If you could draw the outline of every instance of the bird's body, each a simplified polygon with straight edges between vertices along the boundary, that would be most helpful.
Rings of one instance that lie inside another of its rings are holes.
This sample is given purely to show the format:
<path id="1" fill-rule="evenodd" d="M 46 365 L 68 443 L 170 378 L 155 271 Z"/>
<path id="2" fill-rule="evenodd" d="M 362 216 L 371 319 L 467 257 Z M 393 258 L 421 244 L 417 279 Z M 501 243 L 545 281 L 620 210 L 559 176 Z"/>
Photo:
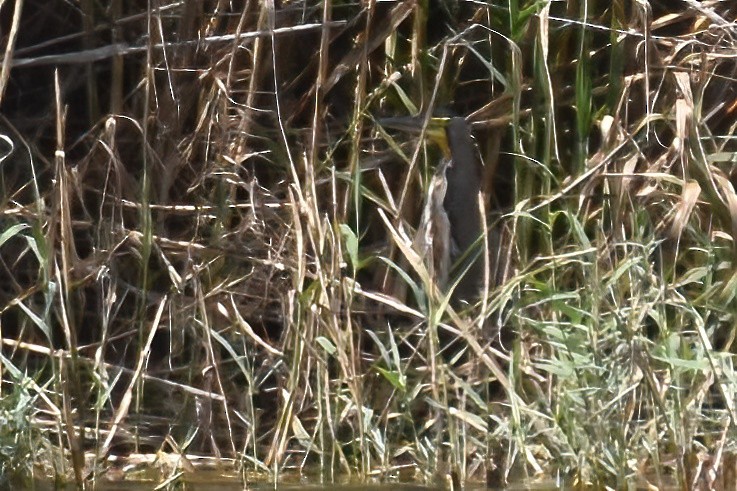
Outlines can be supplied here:
<path id="1" fill-rule="evenodd" d="M 483 219 L 479 205 L 479 199 L 482 183 L 482 169 L 469 128 L 464 118 L 450 118 L 446 131 L 450 154 L 445 170 L 447 185 L 443 206 L 450 224 L 450 262 L 456 266 L 455 270 L 462 275 L 453 293 L 454 299 L 471 303 L 476 300 L 483 278 L 483 262 L 480 238 L 483 232 Z"/>
<path id="2" fill-rule="evenodd" d="M 442 158 L 436 169 L 428 189 L 427 197 L 416 238 L 416 246 L 426 259 L 426 264 L 437 285 L 443 290 L 453 289 L 451 297 L 456 305 L 465 302 L 470 304 L 476 302 L 483 279 L 484 264 L 480 239 L 484 229 L 482 213 L 479 207 L 479 198 L 482 187 L 482 168 L 469 127 L 463 117 L 433 120 L 435 125 L 427 130 L 428 137 L 438 145 L 442 154 Z M 389 126 L 417 131 L 420 127 L 416 119 L 408 120 L 401 118 L 384 121 Z"/>
<path id="3" fill-rule="evenodd" d="M 428 270 L 438 286 L 444 290 L 447 284 L 452 264 L 451 224 L 444 208 L 444 202 L 447 192 L 447 181 L 445 177 L 445 167 L 437 170 L 430 183 L 428 197 L 424 205 L 422 216 L 417 232 L 415 242 L 417 248 L 426 260 Z"/>

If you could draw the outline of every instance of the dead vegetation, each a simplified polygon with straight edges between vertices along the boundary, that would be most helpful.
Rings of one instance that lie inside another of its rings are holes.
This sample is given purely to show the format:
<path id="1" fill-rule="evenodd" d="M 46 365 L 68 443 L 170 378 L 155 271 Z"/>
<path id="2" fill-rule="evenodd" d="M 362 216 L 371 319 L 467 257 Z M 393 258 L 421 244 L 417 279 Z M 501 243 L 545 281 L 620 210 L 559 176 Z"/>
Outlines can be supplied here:
<path id="1" fill-rule="evenodd" d="M 735 472 L 735 354 L 737 194 L 734 189 L 737 31 L 730 2 L 665 1 L 475 2 L 159 2 L 14 0 L 0 3 L 3 54 L 0 76 L 0 319 L 1 351 L 0 474 L 8 481 L 42 476 L 87 483 L 113 475 L 121 456 L 161 453 L 158 479 L 171 486 L 186 477 L 196 456 L 205 456 L 243 477 L 277 478 L 277 473 L 317 473 L 336 481 L 347 475 L 394 480 L 489 482 L 556 476 L 582 487 L 638 485 L 712 487 Z M 412 244 L 439 151 L 427 141 L 381 128 L 382 116 L 465 115 L 485 164 L 483 203 L 489 226 L 503 231 L 500 244 L 485 242 L 486 261 L 503 266 L 499 284 L 489 279 L 478 305 L 453 308 L 428 271 L 428 262 Z"/>

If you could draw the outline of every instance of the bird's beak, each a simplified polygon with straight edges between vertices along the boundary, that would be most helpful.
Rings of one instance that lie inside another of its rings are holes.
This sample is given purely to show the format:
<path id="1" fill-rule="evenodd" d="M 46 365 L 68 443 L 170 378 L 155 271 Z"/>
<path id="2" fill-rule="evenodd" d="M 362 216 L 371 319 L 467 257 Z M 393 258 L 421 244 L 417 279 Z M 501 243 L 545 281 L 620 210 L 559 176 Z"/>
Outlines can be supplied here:
<path id="1" fill-rule="evenodd" d="M 450 150 L 446 130 L 450 118 L 433 117 L 429 120 L 424 132 L 425 136 L 431 141 L 439 146 L 444 155 L 450 155 Z M 415 117 L 397 117 L 383 118 L 376 121 L 383 127 L 407 132 L 412 135 L 421 135 L 423 131 L 423 126 L 425 118 L 421 116 Z"/>

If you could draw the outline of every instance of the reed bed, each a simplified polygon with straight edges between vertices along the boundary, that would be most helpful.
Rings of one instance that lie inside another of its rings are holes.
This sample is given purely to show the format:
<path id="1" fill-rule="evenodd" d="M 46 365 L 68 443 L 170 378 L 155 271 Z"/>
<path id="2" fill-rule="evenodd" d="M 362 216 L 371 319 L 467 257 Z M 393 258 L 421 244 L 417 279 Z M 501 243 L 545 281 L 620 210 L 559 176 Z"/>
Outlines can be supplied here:
<path id="1" fill-rule="evenodd" d="M 307 475 L 318 481 L 371 480 L 457 485 L 551 479 L 579 488 L 729 487 L 737 470 L 737 377 L 735 369 L 737 195 L 734 188 L 737 92 L 737 7 L 728 2 L 613 0 L 448 2 L 213 2 L 0 0 L 3 54 L 0 76 L 0 478 L 5 486 L 41 479 L 98 487 L 104 480 L 146 476 L 165 489 L 183 485 L 201 465 L 246 482 Z M 485 165 L 483 206 L 489 231 L 484 256 L 498 274 L 488 275 L 479 304 L 457 306 L 437 283 L 414 239 L 439 151 L 428 139 L 383 128 L 384 117 L 456 115 L 467 117 Z"/>

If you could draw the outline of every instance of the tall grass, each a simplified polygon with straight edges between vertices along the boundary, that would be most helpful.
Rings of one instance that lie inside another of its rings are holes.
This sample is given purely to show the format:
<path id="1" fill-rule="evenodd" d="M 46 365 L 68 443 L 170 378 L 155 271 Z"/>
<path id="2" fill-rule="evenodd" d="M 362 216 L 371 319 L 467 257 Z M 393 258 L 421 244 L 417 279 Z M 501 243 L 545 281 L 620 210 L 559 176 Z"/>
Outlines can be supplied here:
<path id="1" fill-rule="evenodd" d="M 458 485 L 485 480 L 491 487 L 523 479 L 553 478 L 580 487 L 729 486 L 737 450 L 735 353 L 737 196 L 731 179 L 735 148 L 734 6 L 723 3 L 616 1 L 526 2 L 272 3 L 47 2 L 1 3 L 4 52 L 2 75 L 0 282 L 0 474 L 9 482 L 27 482 L 35 478 L 82 483 L 142 475 L 169 487 L 187 479 L 202 460 L 244 480 L 285 479 L 304 474 L 326 481 L 381 479 Z M 484 163 L 485 261 L 492 271 L 477 305 L 457 305 L 438 283 L 415 238 L 439 152 L 428 139 L 382 128 L 385 116 L 417 116 L 427 125 L 433 115 L 466 115 Z"/>

